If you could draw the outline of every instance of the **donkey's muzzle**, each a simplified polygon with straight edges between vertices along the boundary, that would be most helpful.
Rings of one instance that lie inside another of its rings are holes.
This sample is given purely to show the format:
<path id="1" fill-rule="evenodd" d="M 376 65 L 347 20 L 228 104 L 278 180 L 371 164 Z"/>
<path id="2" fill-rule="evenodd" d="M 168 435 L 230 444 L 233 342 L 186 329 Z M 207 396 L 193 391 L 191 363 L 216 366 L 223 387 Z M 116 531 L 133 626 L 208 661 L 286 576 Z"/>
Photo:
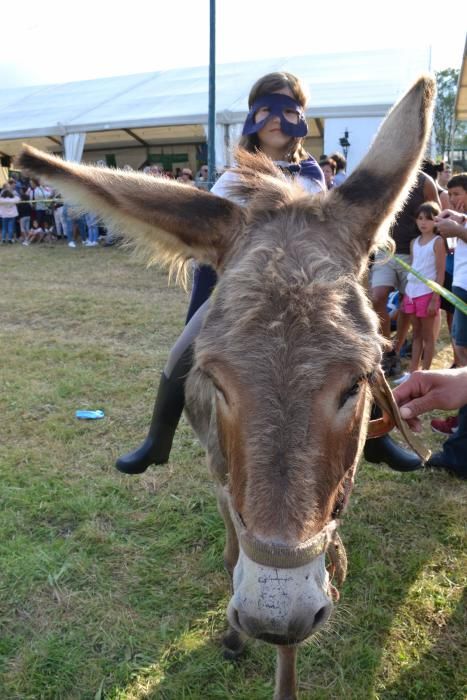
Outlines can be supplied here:
<path id="1" fill-rule="evenodd" d="M 299 644 L 315 633 L 328 619 L 331 613 L 333 605 L 329 603 L 322 606 L 315 614 L 305 618 L 294 618 L 288 623 L 287 628 L 284 632 L 279 632 L 265 631 L 261 621 L 240 613 L 236 610 L 233 612 L 235 621 L 236 628 L 242 631 L 250 637 L 256 639 L 275 645 L 287 646 Z"/>
<path id="2" fill-rule="evenodd" d="M 253 561 L 240 549 L 239 557 L 233 573 L 233 594 L 228 606 L 227 614 L 230 624 L 239 631 L 253 638 L 281 645 L 292 645 L 301 642 L 316 632 L 319 627 L 329 618 L 333 605 L 329 592 L 329 575 L 326 569 L 324 553 L 307 564 L 291 569 L 264 566 Z"/>

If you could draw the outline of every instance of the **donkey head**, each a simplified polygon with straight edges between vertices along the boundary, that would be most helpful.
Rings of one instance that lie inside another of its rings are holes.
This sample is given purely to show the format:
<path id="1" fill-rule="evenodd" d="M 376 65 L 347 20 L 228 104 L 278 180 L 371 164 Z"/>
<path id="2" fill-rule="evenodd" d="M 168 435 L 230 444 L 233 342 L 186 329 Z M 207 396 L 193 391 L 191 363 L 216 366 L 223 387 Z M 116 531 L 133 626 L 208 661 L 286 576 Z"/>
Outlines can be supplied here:
<path id="1" fill-rule="evenodd" d="M 71 164 L 25 147 L 17 166 L 54 184 L 68 200 L 96 213 L 156 259 L 179 269 L 189 257 L 213 265 L 221 276 L 195 350 L 195 364 L 187 383 L 187 403 L 193 424 L 207 446 L 211 468 L 223 486 L 223 514 L 236 528 L 241 550 L 232 559 L 234 591 L 228 614 L 232 624 L 250 635 L 280 644 L 303 641 L 328 617 L 331 607 L 324 552 L 349 494 L 366 433 L 372 379 L 379 369 L 382 345 L 377 322 L 361 284 L 371 249 L 387 240 L 388 225 L 412 185 L 426 144 L 434 89 L 432 79 L 422 77 L 391 111 L 363 162 L 342 186 L 326 195 L 311 196 L 281 174 L 266 157 L 239 153 L 236 182 L 232 186 L 232 201 L 179 184 L 142 175 Z M 300 557 L 305 550 L 314 557 Z"/>

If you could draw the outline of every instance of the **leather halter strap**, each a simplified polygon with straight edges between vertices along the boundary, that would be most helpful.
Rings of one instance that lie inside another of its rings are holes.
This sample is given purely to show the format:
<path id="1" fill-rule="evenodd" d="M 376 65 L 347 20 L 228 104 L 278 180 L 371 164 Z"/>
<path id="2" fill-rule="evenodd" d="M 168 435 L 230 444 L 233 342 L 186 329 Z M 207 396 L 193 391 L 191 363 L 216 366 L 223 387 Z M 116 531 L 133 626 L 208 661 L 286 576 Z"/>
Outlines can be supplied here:
<path id="1" fill-rule="evenodd" d="M 307 541 L 296 546 L 279 545 L 262 541 L 255 537 L 252 533 L 248 531 L 233 505 L 229 491 L 225 489 L 229 506 L 229 510 L 242 551 L 254 562 L 264 566 L 291 569 L 306 565 L 325 552 L 337 536 L 336 528 L 337 524 L 335 520 L 331 521 L 318 533 Z"/>

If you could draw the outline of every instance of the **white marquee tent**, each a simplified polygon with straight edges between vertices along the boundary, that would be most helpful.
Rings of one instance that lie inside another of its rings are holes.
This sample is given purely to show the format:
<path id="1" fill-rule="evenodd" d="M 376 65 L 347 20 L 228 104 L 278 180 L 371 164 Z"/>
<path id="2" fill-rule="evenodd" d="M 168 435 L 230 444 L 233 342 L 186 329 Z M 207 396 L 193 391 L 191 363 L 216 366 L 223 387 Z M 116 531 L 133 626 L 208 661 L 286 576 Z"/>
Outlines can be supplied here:
<path id="1" fill-rule="evenodd" d="M 49 85 L 0 90 L 0 156 L 15 156 L 23 140 L 49 151 L 63 152 L 68 159 L 81 159 L 82 150 L 139 147 L 149 148 L 158 144 L 204 142 L 207 126 L 208 86 L 208 66 L 190 68 Z M 429 48 L 300 56 L 217 66 L 216 97 L 216 159 L 220 166 L 230 162 L 230 149 L 238 137 L 247 111 L 247 96 L 252 83 L 260 76 L 271 71 L 285 70 L 300 76 L 310 92 L 309 120 L 310 136 L 319 140 L 323 153 L 339 149 L 339 139 L 347 129 L 350 141 L 349 158 L 350 169 L 355 166 L 365 152 L 384 114 L 417 76 L 430 68 Z"/>

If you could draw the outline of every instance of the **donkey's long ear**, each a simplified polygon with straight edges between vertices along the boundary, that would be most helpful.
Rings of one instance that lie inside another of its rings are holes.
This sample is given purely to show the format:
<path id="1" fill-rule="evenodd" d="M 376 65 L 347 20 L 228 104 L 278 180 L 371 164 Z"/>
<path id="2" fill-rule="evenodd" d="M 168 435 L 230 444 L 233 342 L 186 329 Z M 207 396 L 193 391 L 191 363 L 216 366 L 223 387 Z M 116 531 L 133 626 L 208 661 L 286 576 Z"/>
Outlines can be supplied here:
<path id="1" fill-rule="evenodd" d="M 17 160 L 17 166 L 22 170 L 51 184 L 61 193 L 65 200 L 85 211 L 96 213 L 112 230 L 121 232 L 124 238 L 134 242 L 150 262 L 155 261 L 176 268 L 189 258 L 194 258 L 220 270 L 242 227 L 242 209 L 233 203 L 204 191 L 165 179 L 142 174 L 70 163 L 25 145 Z"/>
<path id="2" fill-rule="evenodd" d="M 367 255 L 371 248 L 387 239 L 388 228 L 395 214 L 402 206 L 416 178 L 420 162 L 424 154 L 431 126 L 431 118 L 435 94 L 435 81 L 430 77 L 422 76 L 391 110 L 382 125 L 369 151 L 358 167 L 341 186 L 332 191 L 323 203 L 324 215 L 327 220 L 339 222 L 340 229 L 346 228 L 347 244 L 353 243 L 355 257 Z"/>

